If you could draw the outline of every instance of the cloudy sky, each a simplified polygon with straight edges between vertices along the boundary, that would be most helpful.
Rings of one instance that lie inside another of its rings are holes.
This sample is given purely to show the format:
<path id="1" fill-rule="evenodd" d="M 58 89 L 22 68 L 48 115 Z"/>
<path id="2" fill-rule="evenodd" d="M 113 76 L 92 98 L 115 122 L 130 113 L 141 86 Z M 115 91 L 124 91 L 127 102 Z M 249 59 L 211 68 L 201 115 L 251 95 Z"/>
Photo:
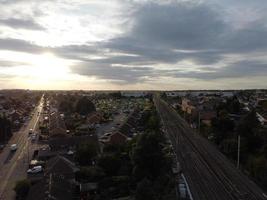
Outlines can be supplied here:
<path id="1" fill-rule="evenodd" d="M 262 0 L 0 0 L 0 88 L 59 89 L 87 89 L 91 90 L 106 89 L 227 89 L 252 88 L 267 88 L 267 0 Z"/>

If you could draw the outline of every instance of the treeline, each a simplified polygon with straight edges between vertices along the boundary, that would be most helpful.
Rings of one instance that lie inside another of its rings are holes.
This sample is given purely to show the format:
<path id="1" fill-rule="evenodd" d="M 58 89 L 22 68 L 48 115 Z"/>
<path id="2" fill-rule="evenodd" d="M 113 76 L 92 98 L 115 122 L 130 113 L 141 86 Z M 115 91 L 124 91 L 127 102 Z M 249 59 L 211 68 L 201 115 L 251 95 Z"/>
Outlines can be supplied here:
<path id="1" fill-rule="evenodd" d="M 4 116 L 0 116 L 0 143 L 4 143 L 12 136 L 12 132 L 11 128 L 12 124 L 11 121 Z"/>
<path id="2" fill-rule="evenodd" d="M 94 103 L 86 97 L 78 97 L 78 98 L 74 96 L 63 96 L 65 97 L 58 98 L 58 103 L 59 101 L 58 108 L 60 112 L 69 113 L 73 113 L 75 112 L 81 115 L 87 115 L 96 110 Z"/>

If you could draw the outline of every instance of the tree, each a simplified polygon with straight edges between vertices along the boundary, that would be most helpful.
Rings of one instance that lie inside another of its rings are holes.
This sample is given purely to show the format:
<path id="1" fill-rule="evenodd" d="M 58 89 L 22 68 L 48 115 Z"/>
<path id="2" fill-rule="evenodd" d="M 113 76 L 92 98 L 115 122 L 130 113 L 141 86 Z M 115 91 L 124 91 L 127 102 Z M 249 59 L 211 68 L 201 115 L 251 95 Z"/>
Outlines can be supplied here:
<path id="1" fill-rule="evenodd" d="M 157 112 L 154 106 L 152 106 L 149 111 L 144 112 L 142 116 L 141 115 L 141 119 L 140 121 L 142 126 L 144 126 L 144 128 L 150 131 L 159 131 L 160 125 L 160 120 Z"/>
<path id="2" fill-rule="evenodd" d="M 258 156 L 254 157 L 250 157 L 248 160 L 248 164 L 249 170 L 253 176 L 257 178 L 259 180 L 264 184 L 266 185 L 267 183 L 267 161 L 265 157 L 263 156 Z"/>
<path id="3" fill-rule="evenodd" d="M 62 112 L 69 113 L 73 111 L 73 102 L 72 102 L 68 99 L 63 99 L 59 104 L 58 108 L 60 112 Z"/>
<path id="4" fill-rule="evenodd" d="M 255 110 L 253 110 L 247 114 L 240 122 L 237 127 L 237 131 L 239 135 L 248 137 L 254 135 L 255 129 L 259 126 L 259 122 L 257 118 Z"/>
<path id="5" fill-rule="evenodd" d="M 151 133 L 146 133 L 140 136 L 140 137 L 137 142 L 135 147 L 133 147 L 132 159 L 134 167 L 134 175 L 137 180 L 139 180 L 145 177 L 150 178 L 148 179 L 153 180 L 156 178 L 161 174 L 164 169 L 169 167 L 167 163 L 168 163 L 165 156 L 163 151 L 163 147 L 161 144 L 165 142 L 165 139 L 161 133 L 153 132 Z"/>
<path id="6" fill-rule="evenodd" d="M 230 136 L 228 135 L 233 135 L 228 133 L 232 133 L 235 127 L 234 121 L 231 120 L 225 113 L 226 112 L 220 112 L 219 118 L 216 118 L 212 119 L 212 123 L 211 121 L 213 132 L 214 130 L 215 142 L 218 144 L 222 142 Z"/>
<path id="7" fill-rule="evenodd" d="M 92 101 L 91 101 L 85 97 L 83 97 L 79 99 L 75 107 L 76 112 L 80 114 L 81 115 L 87 115 L 94 111 L 96 111 L 95 105 L 94 105 Z"/>
<path id="8" fill-rule="evenodd" d="M 105 172 L 108 176 L 113 176 L 117 175 L 118 170 L 119 170 L 121 165 L 121 161 L 120 161 L 119 157 L 118 157 L 114 155 L 105 155 L 101 156 L 98 160 L 98 166 L 100 166 Z"/>
<path id="9" fill-rule="evenodd" d="M 153 185 L 149 179 L 145 178 L 143 180 L 138 183 L 136 191 L 135 198 L 137 200 L 154 200 L 155 198 L 155 194 L 153 190 Z"/>
<path id="10" fill-rule="evenodd" d="M 11 136 L 12 135 L 11 126 L 11 121 L 4 116 L 0 117 L 0 143 L 3 142 L 7 141 Z"/>
<path id="11" fill-rule="evenodd" d="M 76 179 L 79 181 L 92 182 L 96 182 L 103 177 L 104 177 L 105 174 L 101 168 L 93 166 L 89 166 L 91 167 L 81 167 L 80 171 L 76 172 Z"/>
<path id="12" fill-rule="evenodd" d="M 94 144 L 82 144 L 78 146 L 75 156 L 75 160 L 81 165 L 91 165 L 92 163 L 93 158 L 97 155 L 98 149 L 96 145 Z"/>
<path id="13" fill-rule="evenodd" d="M 237 97 L 235 96 L 232 98 L 227 100 L 227 104 L 228 110 L 230 113 L 239 113 L 241 108 L 241 106 Z"/>
<path id="14" fill-rule="evenodd" d="M 30 183 L 29 181 L 25 179 L 26 180 L 21 180 L 17 182 L 14 189 L 16 193 L 16 198 L 20 200 L 22 200 L 26 199 L 28 193 L 30 188 Z"/>
<path id="15" fill-rule="evenodd" d="M 245 143 L 243 150 L 243 156 L 244 154 L 246 155 L 250 153 L 256 153 L 260 151 L 263 145 L 263 140 L 260 135 L 259 132 L 259 126 L 260 124 L 257 118 L 255 110 L 253 110 L 247 114 L 239 123 L 237 127 L 237 132 L 243 139 L 243 143 Z"/>
<path id="16" fill-rule="evenodd" d="M 109 96 L 115 99 L 119 99 L 122 98 L 121 92 L 113 92 L 109 94 Z"/>

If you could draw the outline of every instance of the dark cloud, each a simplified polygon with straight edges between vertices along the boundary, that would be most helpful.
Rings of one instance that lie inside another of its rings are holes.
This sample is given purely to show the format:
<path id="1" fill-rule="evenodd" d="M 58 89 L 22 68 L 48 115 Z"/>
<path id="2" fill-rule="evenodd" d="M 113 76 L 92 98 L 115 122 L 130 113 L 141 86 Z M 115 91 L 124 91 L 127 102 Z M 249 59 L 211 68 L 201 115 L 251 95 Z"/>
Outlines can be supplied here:
<path id="1" fill-rule="evenodd" d="M 42 47 L 32 43 L 22 40 L 18 39 L 6 38 L 0 38 L 0 49 L 3 50 L 18 51 L 22 52 L 26 52 L 36 54 L 41 53 L 47 50 L 46 48 Z"/>
<path id="2" fill-rule="evenodd" d="M 266 19 L 262 20 L 263 19 L 256 21 L 239 30 L 232 32 L 228 31 L 230 32 L 225 33 L 225 36 L 224 36 L 222 45 L 219 47 L 228 52 L 239 53 L 247 52 L 262 51 L 267 51 L 267 41 L 265 38 L 267 35 L 267 30 Z"/>
<path id="3" fill-rule="evenodd" d="M 4 25 L 13 28 L 17 29 L 21 29 L 38 30 L 45 30 L 44 27 L 43 27 L 37 23 L 32 19 L 24 19 L 12 18 L 8 18 L 6 19 L 0 19 L 0 25 Z"/>
<path id="4" fill-rule="evenodd" d="M 8 61 L 0 60 L 0 67 L 12 67 L 21 65 L 25 65 L 27 64 L 22 62 L 18 62 Z"/>
<path id="5" fill-rule="evenodd" d="M 141 7 L 138 11 L 134 13 L 135 20 L 130 35 L 132 37 L 137 37 L 140 41 L 145 42 L 149 41 L 150 45 L 170 48 L 189 49 L 201 49 L 212 48 L 217 42 L 217 40 L 224 31 L 226 25 L 218 14 L 214 12 L 211 8 L 206 6 L 203 4 L 179 3 L 174 3 L 162 5 L 151 3 Z"/>
<path id="6" fill-rule="evenodd" d="M 119 82 L 122 84 L 136 83 L 139 82 L 139 83 L 143 82 L 148 78 L 152 77 L 152 76 L 154 72 L 153 68 L 147 67 L 130 67 L 114 66 L 108 65 L 104 63 L 95 61 L 97 62 L 95 62 L 89 63 L 91 62 L 84 62 L 74 66 L 72 67 L 73 72 L 82 75 L 86 75 L 92 77 L 96 77 L 102 79 L 108 80 L 112 82 Z"/>
<path id="7" fill-rule="evenodd" d="M 229 66 L 219 68 L 205 67 L 202 68 L 198 71 L 184 72 L 172 70 L 173 71 L 168 71 L 166 72 L 168 76 L 172 76 L 178 78 L 192 78 L 204 80 L 224 79 L 225 78 L 237 78 L 252 77 L 267 76 L 267 62 L 252 61 L 248 60 L 244 60 L 244 61 L 237 62 L 233 64 L 227 65 Z"/>

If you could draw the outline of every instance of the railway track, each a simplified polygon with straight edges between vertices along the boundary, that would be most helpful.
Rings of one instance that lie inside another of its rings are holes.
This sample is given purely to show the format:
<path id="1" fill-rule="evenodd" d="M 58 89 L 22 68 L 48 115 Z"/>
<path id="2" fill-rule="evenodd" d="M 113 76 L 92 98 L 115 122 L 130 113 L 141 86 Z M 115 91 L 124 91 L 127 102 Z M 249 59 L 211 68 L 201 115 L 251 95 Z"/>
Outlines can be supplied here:
<path id="1" fill-rule="evenodd" d="M 262 200 L 267 199 L 264 195 L 263 191 L 252 181 L 238 170 L 235 167 L 216 147 L 193 131 L 189 126 L 177 113 L 177 112 L 167 105 L 168 104 L 159 98 L 160 97 L 154 96 L 154 101 L 162 121 L 175 149 L 178 160 L 186 177 L 193 196 L 194 200 Z"/>

